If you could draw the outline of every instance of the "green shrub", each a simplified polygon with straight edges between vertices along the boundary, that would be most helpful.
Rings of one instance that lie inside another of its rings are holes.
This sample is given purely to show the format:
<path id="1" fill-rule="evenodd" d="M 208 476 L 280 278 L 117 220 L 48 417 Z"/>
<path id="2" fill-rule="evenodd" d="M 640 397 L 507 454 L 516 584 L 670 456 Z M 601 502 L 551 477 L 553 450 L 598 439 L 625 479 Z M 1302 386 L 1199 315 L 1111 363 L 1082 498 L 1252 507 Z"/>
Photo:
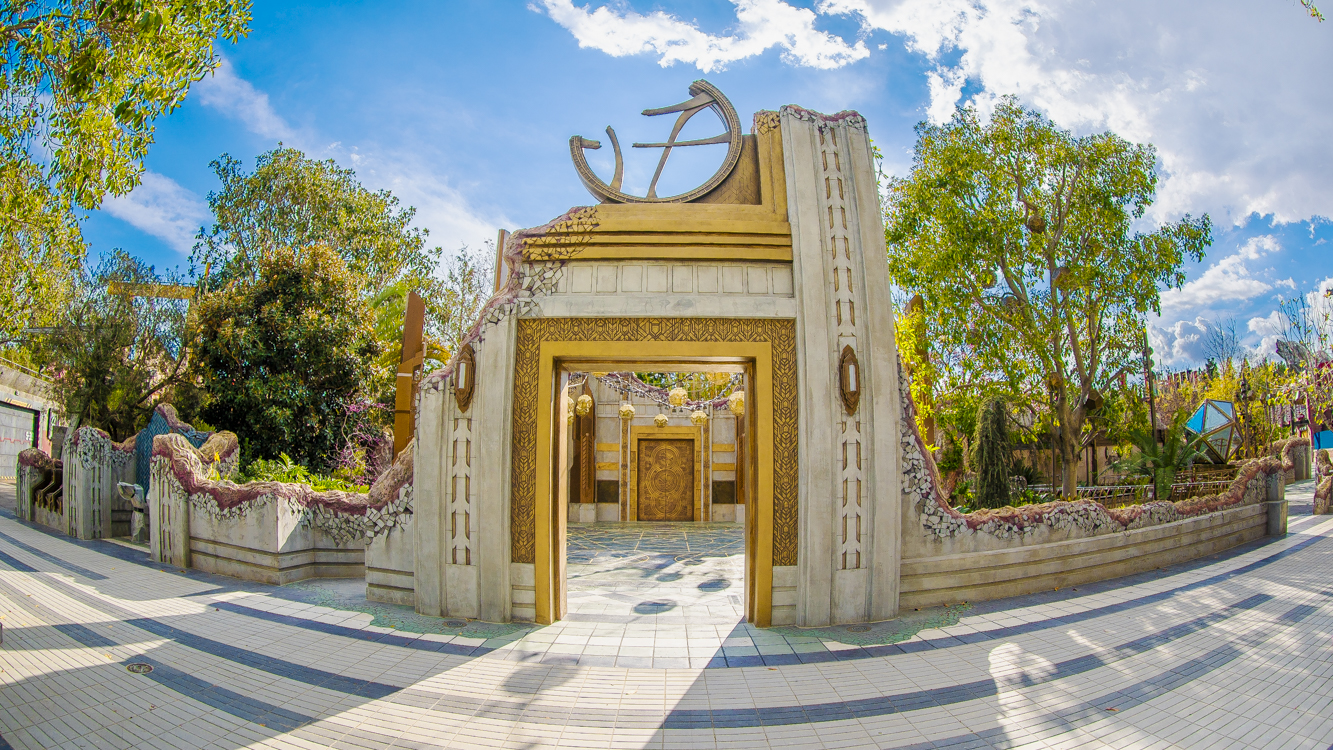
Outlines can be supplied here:
<path id="1" fill-rule="evenodd" d="M 1009 470 L 1012 462 L 1008 436 L 1006 411 L 1003 401 L 995 399 L 988 402 L 977 421 L 973 463 L 976 469 L 975 505 L 980 508 L 999 508 L 1009 504 Z"/>
<path id="2" fill-rule="evenodd" d="M 339 490 L 351 492 L 364 493 L 370 489 L 364 485 L 353 484 L 338 478 L 311 473 L 307 468 L 294 462 L 284 453 L 280 453 L 278 459 L 272 460 L 258 458 L 253 461 L 243 470 L 238 478 L 240 482 L 268 481 L 309 485 L 317 491 Z"/>

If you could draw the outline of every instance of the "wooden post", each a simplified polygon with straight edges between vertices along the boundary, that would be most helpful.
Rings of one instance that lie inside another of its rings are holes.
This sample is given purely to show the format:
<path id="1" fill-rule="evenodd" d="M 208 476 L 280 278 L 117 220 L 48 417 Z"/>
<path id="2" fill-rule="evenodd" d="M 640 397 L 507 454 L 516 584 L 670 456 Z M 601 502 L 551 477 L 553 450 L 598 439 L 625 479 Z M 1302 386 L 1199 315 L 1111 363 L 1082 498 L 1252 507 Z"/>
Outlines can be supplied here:
<path id="1" fill-rule="evenodd" d="M 395 399 L 394 452 L 395 459 L 413 438 L 415 430 L 415 406 L 416 382 L 424 361 L 424 303 L 417 293 L 410 291 L 406 310 L 401 353 L 397 376 Z"/>

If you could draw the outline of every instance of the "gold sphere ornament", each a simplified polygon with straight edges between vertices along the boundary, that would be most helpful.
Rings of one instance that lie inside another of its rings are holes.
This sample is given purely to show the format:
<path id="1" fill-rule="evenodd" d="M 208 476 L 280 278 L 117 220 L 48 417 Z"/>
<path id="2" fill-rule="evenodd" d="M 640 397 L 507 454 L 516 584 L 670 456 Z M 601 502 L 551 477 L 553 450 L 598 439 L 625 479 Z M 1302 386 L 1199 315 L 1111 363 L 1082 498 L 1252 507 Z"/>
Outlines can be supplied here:
<path id="1" fill-rule="evenodd" d="M 627 402 L 621 404 L 618 411 L 619 415 L 622 419 L 632 419 L 635 415 L 635 409 L 633 405 Z"/>
<path id="2" fill-rule="evenodd" d="M 735 391 L 728 396 L 728 408 L 736 417 L 740 417 L 744 415 L 745 407 L 745 395 L 743 391 Z"/>
<path id="3" fill-rule="evenodd" d="M 668 423 L 668 417 L 664 414 L 659 414 L 653 419 L 656 426 L 660 428 L 666 427 Z"/>
<path id="4" fill-rule="evenodd" d="M 708 414 L 702 410 L 695 410 L 690 416 L 690 420 L 693 425 L 697 427 L 701 427 L 708 421 Z"/>
<path id="5" fill-rule="evenodd" d="M 668 401 L 671 406 L 678 408 L 684 405 L 689 393 L 683 388 L 678 386 L 678 387 L 671 389 L 668 395 Z"/>
<path id="6" fill-rule="evenodd" d="M 573 412 L 580 417 L 585 416 L 592 410 L 593 402 L 591 395 L 584 394 L 578 398 Z"/>

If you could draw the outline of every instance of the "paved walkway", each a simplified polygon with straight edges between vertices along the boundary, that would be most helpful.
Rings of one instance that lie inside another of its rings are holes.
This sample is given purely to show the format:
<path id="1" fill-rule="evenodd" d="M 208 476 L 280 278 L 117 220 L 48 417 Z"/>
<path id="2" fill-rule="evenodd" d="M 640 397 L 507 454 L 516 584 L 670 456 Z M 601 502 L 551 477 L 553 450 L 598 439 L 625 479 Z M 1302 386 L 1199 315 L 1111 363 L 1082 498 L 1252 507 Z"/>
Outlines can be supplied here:
<path id="1" fill-rule="evenodd" d="M 744 625 L 691 624 L 691 618 L 724 618 L 705 582 L 725 580 L 727 556 L 696 556 L 691 548 L 666 567 L 628 566 L 693 583 L 698 596 L 661 611 L 623 612 L 614 596 L 598 610 L 599 581 L 570 582 L 571 610 L 580 615 L 550 628 L 512 628 L 436 620 L 438 633 L 372 626 L 375 615 L 284 598 L 290 589 L 218 584 L 226 580 L 144 563 L 141 552 L 108 542 L 76 543 L 0 516 L 0 735 L 14 748 L 109 747 L 119 748 L 752 747 L 1229 747 L 1328 748 L 1333 741 L 1333 517 L 1293 517 L 1290 535 L 1182 566 L 1080 588 L 918 615 L 939 623 L 879 624 L 866 634 L 840 629 L 755 631 Z M 689 664 L 622 665 L 629 648 L 651 648 L 651 656 L 682 646 Z M 689 641 L 703 639 L 713 631 L 708 661 L 696 665 Z M 615 656 L 591 653 L 596 638 L 617 639 Z M 652 643 L 630 644 L 635 626 L 654 628 Z M 734 664 L 727 649 L 753 647 Z M 600 555 L 591 543 L 577 554 Z"/>

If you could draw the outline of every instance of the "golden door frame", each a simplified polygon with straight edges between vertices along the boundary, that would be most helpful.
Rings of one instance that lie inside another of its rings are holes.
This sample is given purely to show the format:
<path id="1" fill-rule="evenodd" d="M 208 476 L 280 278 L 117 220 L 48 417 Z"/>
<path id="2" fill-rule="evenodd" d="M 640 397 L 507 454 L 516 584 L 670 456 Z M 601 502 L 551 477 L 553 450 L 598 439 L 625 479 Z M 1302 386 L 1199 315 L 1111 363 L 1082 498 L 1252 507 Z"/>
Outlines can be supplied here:
<path id="1" fill-rule="evenodd" d="M 698 427 L 675 426 L 661 427 L 641 425 L 630 427 L 629 493 L 628 504 L 628 521 L 638 521 L 638 468 L 639 442 L 644 439 L 692 440 L 693 445 L 693 463 L 694 489 L 693 508 L 694 522 L 700 522 L 703 518 L 703 504 L 701 438 L 702 429 Z"/>
<path id="2" fill-rule="evenodd" d="M 539 318 L 519 320 L 515 355 L 511 481 L 511 560 L 534 565 L 535 622 L 548 625 L 564 616 L 565 513 L 561 512 L 556 464 L 559 439 L 554 425 L 563 424 L 565 398 L 557 398 L 563 361 L 600 362 L 649 366 L 684 362 L 745 364 L 749 371 L 746 413 L 753 481 L 748 481 L 746 540 L 747 618 L 762 628 L 771 625 L 773 566 L 797 564 L 797 396 L 794 322 L 787 319 L 595 318 Z"/>

